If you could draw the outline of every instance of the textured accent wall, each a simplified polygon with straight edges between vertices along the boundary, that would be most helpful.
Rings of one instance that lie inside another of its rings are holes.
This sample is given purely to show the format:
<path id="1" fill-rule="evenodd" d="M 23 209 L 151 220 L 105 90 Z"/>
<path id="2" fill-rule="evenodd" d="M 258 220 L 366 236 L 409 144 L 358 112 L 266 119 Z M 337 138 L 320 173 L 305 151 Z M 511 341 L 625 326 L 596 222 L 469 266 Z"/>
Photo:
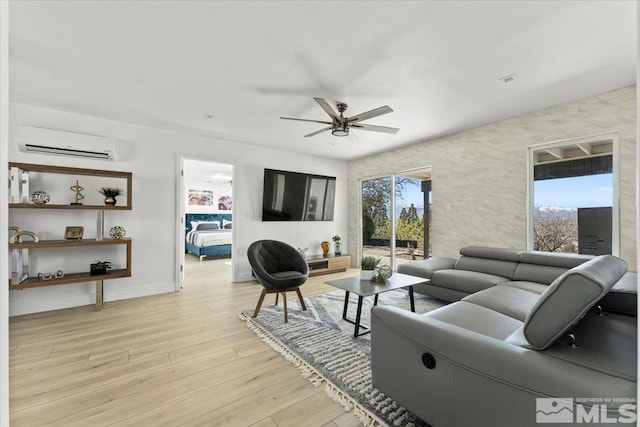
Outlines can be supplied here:
<path id="1" fill-rule="evenodd" d="M 614 131 L 619 133 L 620 173 L 620 256 L 630 264 L 630 270 L 635 270 L 637 243 L 635 191 L 636 169 L 636 86 L 630 86 L 598 95 L 438 138 L 352 161 L 349 166 L 349 252 L 356 255 L 359 242 L 359 181 L 364 178 L 426 166 L 432 166 L 433 231 L 432 242 L 434 256 L 456 257 L 462 246 L 477 245 L 526 249 L 527 240 L 527 148 L 532 145 Z"/>

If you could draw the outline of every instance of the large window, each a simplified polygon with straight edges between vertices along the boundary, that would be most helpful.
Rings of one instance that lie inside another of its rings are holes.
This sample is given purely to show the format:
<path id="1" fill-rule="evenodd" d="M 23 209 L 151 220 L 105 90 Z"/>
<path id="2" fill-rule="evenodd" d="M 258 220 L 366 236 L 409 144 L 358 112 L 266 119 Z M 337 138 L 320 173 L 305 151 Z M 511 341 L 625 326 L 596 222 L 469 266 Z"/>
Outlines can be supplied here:
<path id="1" fill-rule="evenodd" d="M 605 254 L 616 254 L 618 250 L 617 191 L 617 162 L 615 148 L 617 141 L 615 134 L 608 134 L 531 147 L 529 151 L 530 165 L 530 208 L 529 241 L 530 249 L 552 252 L 564 252 L 596 255 Z"/>

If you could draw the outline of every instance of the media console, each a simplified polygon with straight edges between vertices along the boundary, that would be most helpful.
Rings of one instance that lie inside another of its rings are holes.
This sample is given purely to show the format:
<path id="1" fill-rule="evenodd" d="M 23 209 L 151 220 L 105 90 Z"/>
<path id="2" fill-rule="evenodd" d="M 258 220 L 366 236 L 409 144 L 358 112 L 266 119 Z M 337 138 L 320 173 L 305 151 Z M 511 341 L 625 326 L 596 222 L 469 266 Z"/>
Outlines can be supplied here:
<path id="1" fill-rule="evenodd" d="M 342 255 L 314 256 L 306 260 L 309 267 L 309 276 L 314 276 L 339 272 L 344 272 L 347 268 L 351 267 L 351 256 L 347 254 Z"/>

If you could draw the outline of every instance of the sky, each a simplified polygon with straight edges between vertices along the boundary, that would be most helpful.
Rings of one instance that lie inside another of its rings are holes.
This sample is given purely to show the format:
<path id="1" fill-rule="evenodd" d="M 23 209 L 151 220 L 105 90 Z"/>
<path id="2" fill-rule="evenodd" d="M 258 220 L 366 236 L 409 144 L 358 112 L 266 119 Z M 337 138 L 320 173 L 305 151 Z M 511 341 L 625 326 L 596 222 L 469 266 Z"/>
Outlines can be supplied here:
<path id="1" fill-rule="evenodd" d="M 543 180 L 534 182 L 534 205 L 542 207 L 608 207 L 612 206 L 613 195 L 612 184 L 612 174 L 599 174 L 595 175 L 577 177 Z"/>
<path id="2" fill-rule="evenodd" d="M 584 207 L 612 207 L 612 174 L 599 174 L 597 175 L 534 181 L 534 205 L 542 207 L 567 207 L 571 208 Z M 406 184 L 403 193 L 403 199 L 396 202 L 398 206 L 409 206 L 412 202 L 416 206 L 424 206 L 423 196 L 420 185 L 414 185 Z"/>
<path id="3" fill-rule="evenodd" d="M 612 174 L 599 174 L 587 176 L 555 179 L 536 181 L 534 185 L 534 205 L 546 207 L 612 207 Z M 406 185 L 403 194 L 403 200 L 396 202 L 400 206 L 409 205 L 413 202 L 417 207 L 424 204 L 420 185 Z"/>

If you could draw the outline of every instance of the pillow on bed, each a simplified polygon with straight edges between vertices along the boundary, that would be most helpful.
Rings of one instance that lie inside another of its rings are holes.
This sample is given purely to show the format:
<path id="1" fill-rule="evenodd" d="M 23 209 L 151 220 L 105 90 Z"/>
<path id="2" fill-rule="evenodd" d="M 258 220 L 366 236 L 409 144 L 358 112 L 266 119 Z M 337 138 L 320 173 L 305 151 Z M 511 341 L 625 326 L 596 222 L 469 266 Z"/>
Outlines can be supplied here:
<path id="1" fill-rule="evenodd" d="M 218 223 L 202 223 L 197 225 L 196 231 L 202 231 L 217 230 L 221 229 Z"/>
<path id="2" fill-rule="evenodd" d="M 229 221 L 225 219 L 223 219 L 222 224 L 224 229 L 232 229 L 232 221 Z"/>
<path id="3" fill-rule="evenodd" d="M 206 229 L 220 229 L 220 222 L 218 221 L 191 221 L 191 230 L 197 231 L 198 230 L 202 231 Z M 210 228 L 200 228 L 201 225 L 212 225 L 212 227 Z"/>

